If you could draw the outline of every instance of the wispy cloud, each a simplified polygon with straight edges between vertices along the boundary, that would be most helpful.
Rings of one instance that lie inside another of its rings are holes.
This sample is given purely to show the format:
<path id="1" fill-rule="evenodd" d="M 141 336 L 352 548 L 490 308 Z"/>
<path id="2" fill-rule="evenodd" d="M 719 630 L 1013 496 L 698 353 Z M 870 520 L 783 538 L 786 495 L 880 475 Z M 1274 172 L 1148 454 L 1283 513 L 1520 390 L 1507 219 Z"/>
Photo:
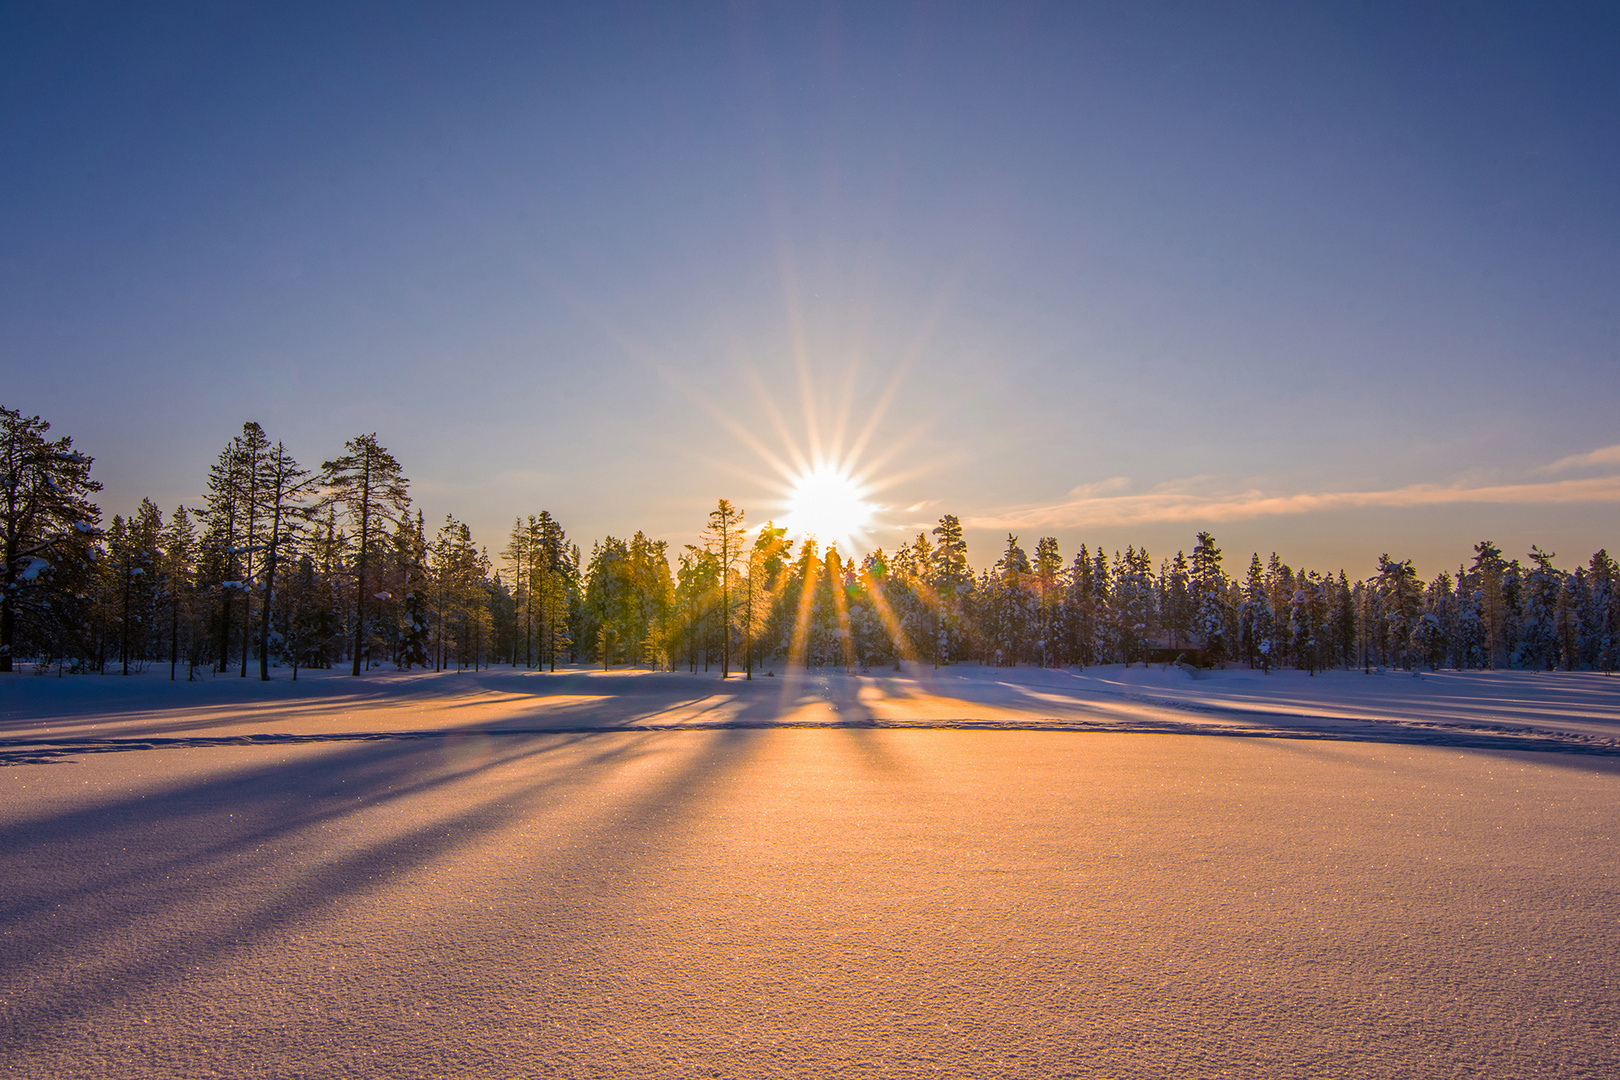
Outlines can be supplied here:
<path id="1" fill-rule="evenodd" d="M 1076 486 L 1068 492 L 1069 499 L 1075 501 L 1114 495 L 1128 490 L 1131 485 L 1130 479 L 1123 476 L 1117 476 L 1105 480 Z"/>
<path id="2" fill-rule="evenodd" d="M 1014 506 L 964 520 L 969 527 L 998 529 L 1051 528 L 1181 522 L 1218 522 L 1371 507 L 1416 507 L 1466 503 L 1491 504 L 1559 504 L 1620 502 L 1620 475 L 1529 483 L 1478 486 L 1421 484 L 1381 491 L 1329 492 L 1278 494 L 1254 490 L 1200 494 L 1186 490 L 1183 484 L 1168 485 L 1147 493 L 1111 495 L 1087 491 L 1114 483 L 1120 478 L 1074 489 L 1082 494 L 1054 504 Z M 1586 457 L 1612 452 L 1620 448 L 1609 448 Z"/>
<path id="3" fill-rule="evenodd" d="M 1585 467 L 1620 464 L 1620 443 L 1581 454 L 1568 456 L 1541 468 L 1538 472 L 1553 473 Z"/>

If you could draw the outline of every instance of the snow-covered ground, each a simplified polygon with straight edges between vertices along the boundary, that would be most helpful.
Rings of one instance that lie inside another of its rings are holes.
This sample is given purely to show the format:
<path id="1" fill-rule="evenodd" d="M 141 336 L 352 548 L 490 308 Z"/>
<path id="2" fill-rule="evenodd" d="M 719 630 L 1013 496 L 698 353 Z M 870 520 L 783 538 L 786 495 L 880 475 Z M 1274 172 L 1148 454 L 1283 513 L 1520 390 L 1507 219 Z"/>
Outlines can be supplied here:
<path id="1" fill-rule="evenodd" d="M 0 884 L 0 1076 L 1253 1076 L 1616 1075 L 1620 981 L 1620 680 L 1574 673 L 1275 674 L 1110 668 L 1078 672 L 952 668 L 859 676 L 782 671 L 750 682 L 674 672 L 454 673 L 170 683 L 161 677 L 0 677 Z"/>
<path id="2" fill-rule="evenodd" d="M 853 674 L 840 670 L 773 669 L 767 678 L 719 680 L 718 673 L 657 672 L 576 668 L 554 674 L 499 668 L 478 673 L 308 672 L 298 681 L 211 676 L 192 683 L 169 681 L 161 670 L 133 676 L 15 676 L 0 682 L 0 755 L 76 754 L 91 740 L 265 736 L 297 737 L 437 731 L 588 729 L 614 727 L 814 725 L 925 726 L 955 725 L 1392 741 L 1620 753 L 1620 678 L 1588 673 L 1489 672 L 1387 673 L 1226 670 L 1194 672 L 1172 666 L 1054 670 L 957 666 Z"/>

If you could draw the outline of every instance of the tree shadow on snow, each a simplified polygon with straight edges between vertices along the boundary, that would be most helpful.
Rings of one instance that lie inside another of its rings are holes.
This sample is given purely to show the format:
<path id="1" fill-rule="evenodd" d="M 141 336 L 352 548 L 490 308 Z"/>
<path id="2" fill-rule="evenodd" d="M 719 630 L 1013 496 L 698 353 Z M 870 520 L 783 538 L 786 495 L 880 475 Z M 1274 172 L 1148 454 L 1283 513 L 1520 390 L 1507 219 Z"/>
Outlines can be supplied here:
<path id="1" fill-rule="evenodd" d="M 457 856 L 511 828 L 543 817 L 575 796 L 610 799 L 612 811 L 596 822 L 616 828 L 675 829 L 719 779 L 745 764 L 758 734 L 750 729 L 711 732 L 671 771 L 656 773 L 624 791 L 621 769 L 671 735 L 625 733 L 612 741 L 557 735 L 478 740 L 478 754 L 460 754 L 470 740 L 441 733 L 436 740 L 378 741 L 343 746 L 68 812 L 15 821 L 0 829 L 0 988 L 0 1045 L 18 1049 L 41 1043 L 95 1015 L 126 1006 L 134 994 L 182 983 L 188 975 L 245 954 L 371 893 L 403 887 L 400 876 L 456 863 Z M 376 811 L 386 823 L 408 815 L 411 825 L 373 840 Z M 359 842 L 347 848 L 333 840 L 347 825 Z M 496 786 L 482 780 L 497 769 L 507 770 Z M 373 814 L 363 830 L 354 815 Z"/>

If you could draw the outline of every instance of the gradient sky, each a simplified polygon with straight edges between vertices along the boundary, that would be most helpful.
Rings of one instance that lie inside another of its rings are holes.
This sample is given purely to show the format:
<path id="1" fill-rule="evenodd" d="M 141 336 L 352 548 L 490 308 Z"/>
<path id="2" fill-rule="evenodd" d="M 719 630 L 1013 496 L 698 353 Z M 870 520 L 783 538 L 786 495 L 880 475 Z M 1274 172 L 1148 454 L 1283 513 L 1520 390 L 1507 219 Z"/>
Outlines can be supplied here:
<path id="1" fill-rule="evenodd" d="M 868 5 L 392 6 L 6 4 L 0 15 L 0 402 L 44 417 L 94 457 L 109 517 L 149 494 L 166 508 L 196 498 L 210 460 L 248 418 L 312 465 L 372 429 L 399 457 L 430 520 L 456 512 L 495 550 L 514 516 L 549 508 L 579 542 L 636 530 L 688 543 L 722 494 L 763 521 L 783 486 L 769 459 L 856 444 L 884 507 L 870 542 L 889 547 L 948 511 L 967 521 L 974 564 L 993 562 L 1011 528 L 1031 551 L 1038 536 L 1169 554 L 1211 528 L 1236 574 L 1255 548 L 1313 568 L 1369 574 L 1380 552 L 1414 558 L 1425 575 L 1456 565 L 1485 536 L 1517 555 L 1539 542 L 1571 567 L 1620 534 L 1620 7 L 1480 5 Z"/>

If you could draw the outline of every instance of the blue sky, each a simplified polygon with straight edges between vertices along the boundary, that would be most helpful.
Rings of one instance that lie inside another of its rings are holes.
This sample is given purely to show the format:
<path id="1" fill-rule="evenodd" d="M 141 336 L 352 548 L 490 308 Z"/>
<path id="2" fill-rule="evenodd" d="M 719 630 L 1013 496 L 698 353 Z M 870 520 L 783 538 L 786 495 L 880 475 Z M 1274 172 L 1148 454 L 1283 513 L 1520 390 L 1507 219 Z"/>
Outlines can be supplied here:
<path id="1" fill-rule="evenodd" d="M 550 508 L 579 541 L 637 530 L 687 543 L 721 494 L 764 520 L 782 484 L 767 458 L 855 443 L 883 507 L 869 541 L 888 547 L 946 511 L 967 520 L 975 564 L 992 562 L 1007 532 L 1170 554 L 1210 527 L 1236 570 L 1254 548 L 1312 567 L 1366 574 L 1383 550 L 1437 572 L 1489 536 L 1515 554 L 1537 541 L 1568 565 L 1620 540 L 1620 313 L 1620 18 L 1613 7 L 1445 5 L 890 6 L 220 6 L 177 8 L 9 5 L 0 15 L 0 401 L 44 416 L 96 457 L 108 513 L 193 499 L 216 451 L 250 417 L 312 465 L 372 429 L 400 458 L 430 519 L 454 511 L 494 548 L 514 515 Z"/>

